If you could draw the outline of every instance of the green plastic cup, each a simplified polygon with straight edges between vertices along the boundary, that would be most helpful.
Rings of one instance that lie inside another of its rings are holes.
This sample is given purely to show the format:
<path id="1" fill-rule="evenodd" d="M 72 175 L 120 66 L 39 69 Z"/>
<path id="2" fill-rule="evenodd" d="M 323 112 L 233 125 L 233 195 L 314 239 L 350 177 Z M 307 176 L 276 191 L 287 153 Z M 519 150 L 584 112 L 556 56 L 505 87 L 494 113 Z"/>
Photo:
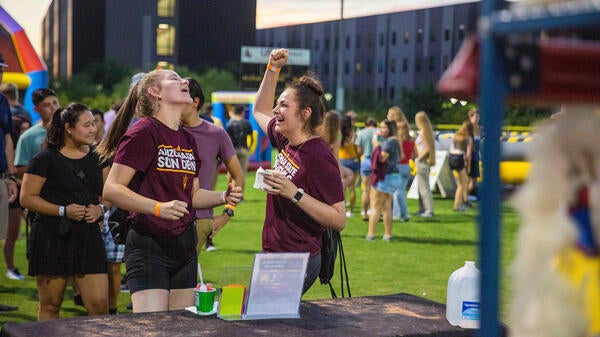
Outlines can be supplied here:
<path id="1" fill-rule="evenodd" d="M 213 311 L 216 288 L 211 290 L 204 291 L 196 290 L 195 291 L 197 299 L 196 306 L 197 312 L 202 313 L 208 313 Z"/>

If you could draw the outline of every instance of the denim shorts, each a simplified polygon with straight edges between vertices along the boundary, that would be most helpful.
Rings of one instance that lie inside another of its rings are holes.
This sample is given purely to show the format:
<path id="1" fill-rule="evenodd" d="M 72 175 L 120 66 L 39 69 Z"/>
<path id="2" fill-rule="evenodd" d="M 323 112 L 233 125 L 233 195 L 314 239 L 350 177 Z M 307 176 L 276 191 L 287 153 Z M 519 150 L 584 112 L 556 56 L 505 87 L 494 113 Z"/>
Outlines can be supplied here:
<path id="1" fill-rule="evenodd" d="M 399 173 L 389 173 L 385 175 L 384 180 L 377 182 L 373 188 L 378 191 L 388 194 L 392 195 L 395 191 L 401 188 L 402 179 Z"/>
<path id="2" fill-rule="evenodd" d="M 342 166 L 347 168 L 351 170 L 354 174 L 355 173 L 359 172 L 361 165 L 358 159 L 341 159 L 340 162 Z"/>
<path id="3" fill-rule="evenodd" d="M 363 158 L 360 164 L 360 175 L 363 176 L 370 176 L 371 174 L 371 158 L 369 157 L 363 157 Z"/>

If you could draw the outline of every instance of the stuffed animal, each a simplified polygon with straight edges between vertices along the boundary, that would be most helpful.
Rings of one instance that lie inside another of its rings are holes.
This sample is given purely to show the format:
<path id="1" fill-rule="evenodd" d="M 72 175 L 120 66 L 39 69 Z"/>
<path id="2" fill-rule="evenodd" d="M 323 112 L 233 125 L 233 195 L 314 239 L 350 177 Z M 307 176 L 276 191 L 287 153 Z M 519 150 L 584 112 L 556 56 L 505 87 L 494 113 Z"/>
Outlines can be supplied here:
<path id="1" fill-rule="evenodd" d="M 513 198 L 513 205 L 521 215 L 522 223 L 518 236 L 516 256 L 512 266 L 513 282 L 513 293 L 509 322 L 512 337 L 600 337 L 600 115 L 594 106 L 564 107 L 559 118 L 550 120 L 541 126 L 530 149 L 529 157 L 532 167 L 526 182 Z"/>

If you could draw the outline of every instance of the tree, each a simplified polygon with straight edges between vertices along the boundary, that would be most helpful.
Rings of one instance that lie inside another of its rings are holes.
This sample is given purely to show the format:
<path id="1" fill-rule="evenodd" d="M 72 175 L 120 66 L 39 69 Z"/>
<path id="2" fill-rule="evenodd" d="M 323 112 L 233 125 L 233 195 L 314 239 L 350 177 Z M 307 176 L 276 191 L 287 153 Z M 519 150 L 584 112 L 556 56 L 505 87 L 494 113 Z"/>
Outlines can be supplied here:
<path id="1" fill-rule="evenodd" d="M 108 61 L 104 63 L 93 63 L 89 65 L 82 71 L 73 75 L 70 79 L 60 78 L 53 81 L 51 87 L 56 91 L 62 105 L 76 101 L 87 105 L 92 108 L 97 108 L 104 111 L 108 110 L 112 102 L 116 102 L 127 95 L 130 84 L 130 77 L 138 71 L 124 67 L 112 61 Z M 212 92 L 219 90 L 239 90 L 241 84 L 233 72 L 212 67 L 202 74 L 195 73 L 186 67 L 176 67 L 175 71 L 182 77 L 193 77 L 201 84 L 207 101 L 210 102 Z"/>
<path id="2" fill-rule="evenodd" d="M 429 85 L 424 87 L 416 88 L 413 90 L 403 88 L 401 94 L 401 107 L 404 113 L 409 120 L 409 121 L 413 121 L 417 112 L 421 111 L 425 111 L 432 122 L 433 123 L 445 123 L 443 113 L 442 104 L 446 99 L 441 96 L 433 85 Z"/>

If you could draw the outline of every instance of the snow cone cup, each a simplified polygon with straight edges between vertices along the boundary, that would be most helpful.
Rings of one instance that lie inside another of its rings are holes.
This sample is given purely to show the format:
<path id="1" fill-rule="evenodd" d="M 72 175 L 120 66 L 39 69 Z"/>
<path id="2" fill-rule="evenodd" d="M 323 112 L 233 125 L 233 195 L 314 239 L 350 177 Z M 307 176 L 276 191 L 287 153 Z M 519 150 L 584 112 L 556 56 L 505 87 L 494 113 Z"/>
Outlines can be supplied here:
<path id="1" fill-rule="evenodd" d="M 202 313 L 208 313 L 212 311 L 214 306 L 214 302 L 216 290 L 215 287 L 211 289 L 202 290 L 196 289 L 194 291 L 198 300 L 196 306 L 197 312 Z"/>

